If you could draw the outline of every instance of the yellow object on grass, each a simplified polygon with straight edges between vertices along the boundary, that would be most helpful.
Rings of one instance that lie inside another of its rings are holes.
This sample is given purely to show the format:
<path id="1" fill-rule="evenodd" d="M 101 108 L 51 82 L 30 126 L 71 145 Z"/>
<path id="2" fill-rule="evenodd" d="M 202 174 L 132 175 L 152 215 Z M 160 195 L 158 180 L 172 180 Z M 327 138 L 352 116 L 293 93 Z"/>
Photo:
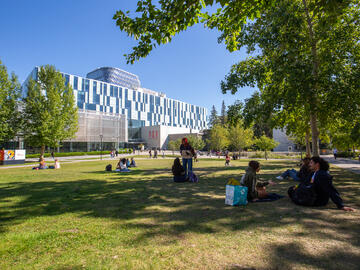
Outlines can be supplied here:
<path id="1" fill-rule="evenodd" d="M 230 178 L 227 183 L 227 185 L 240 185 L 240 182 L 238 181 L 234 178 Z"/>

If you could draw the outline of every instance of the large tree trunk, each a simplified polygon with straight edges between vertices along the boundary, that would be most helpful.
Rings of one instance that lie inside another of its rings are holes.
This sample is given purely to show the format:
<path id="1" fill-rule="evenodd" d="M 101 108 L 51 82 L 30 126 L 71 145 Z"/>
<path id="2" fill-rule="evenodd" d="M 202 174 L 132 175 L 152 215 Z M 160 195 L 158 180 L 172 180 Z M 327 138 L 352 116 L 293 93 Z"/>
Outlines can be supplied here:
<path id="1" fill-rule="evenodd" d="M 310 121 L 312 140 L 312 155 L 315 156 L 319 156 L 319 146 L 318 142 L 319 132 L 317 126 L 317 118 L 315 114 L 313 113 L 311 113 L 310 117 Z"/>
<path id="2" fill-rule="evenodd" d="M 307 129 L 305 137 L 306 149 L 306 157 L 311 157 L 311 153 L 310 140 L 310 135 L 308 130 Z"/>
<path id="3" fill-rule="evenodd" d="M 314 111 L 316 108 L 318 102 L 317 98 L 318 82 L 319 67 L 320 65 L 317 52 L 317 42 L 314 35 L 313 28 L 313 24 L 312 19 L 310 15 L 306 0 L 302 0 L 307 21 L 309 38 L 310 42 L 312 58 L 312 62 L 313 66 L 312 74 L 314 81 L 312 92 L 313 95 L 310 97 L 311 103 L 310 107 L 313 111 L 310 114 L 310 122 L 312 137 L 312 152 L 313 156 L 319 156 L 319 146 L 318 142 L 319 132 L 317 126 L 317 117 Z"/>
<path id="4" fill-rule="evenodd" d="M 42 145 L 41 148 L 40 159 L 43 159 L 44 157 L 45 149 L 45 145 Z"/>

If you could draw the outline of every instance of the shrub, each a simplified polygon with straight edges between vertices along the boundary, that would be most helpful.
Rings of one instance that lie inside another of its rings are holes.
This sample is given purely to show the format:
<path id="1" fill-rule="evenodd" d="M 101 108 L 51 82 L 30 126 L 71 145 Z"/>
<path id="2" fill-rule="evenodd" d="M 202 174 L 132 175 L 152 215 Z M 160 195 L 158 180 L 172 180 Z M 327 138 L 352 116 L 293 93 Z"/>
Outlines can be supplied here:
<path id="1" fill-rule="evenodd" d="M 354 153 L 352 152 L 346 151 L 342 151 L 344 152 L 339 152 L 337 153 L 337 157 L 349 158 L 353 158 L 354 157 Z"/>
<path id="2" fill-rule="evenodd" d="M 55 155 L 55 157 L 60 157 L 75 156 L 94 155 L 100 155 L 101 153 L 104 155 L 106 155 L 110 153 L 110 151 L 108 150 L 103 150 L 105 151 L 100 151 L 82 152 L 66 152 L 54 153 Z M 124 148 L 126 149 L 120 149 L 118 150 L 119 154 L 130 153 L 132 153 L 132 149 L 128 148 Z M 36 153 L 38 154 L 29 154 L 25 156 L 28 158 L 38 158 L 40 155 L 40 153 Z M 44 157 L 50 157 L 51 155 L 50 153 L 46 153 L 45 152 Z"/>

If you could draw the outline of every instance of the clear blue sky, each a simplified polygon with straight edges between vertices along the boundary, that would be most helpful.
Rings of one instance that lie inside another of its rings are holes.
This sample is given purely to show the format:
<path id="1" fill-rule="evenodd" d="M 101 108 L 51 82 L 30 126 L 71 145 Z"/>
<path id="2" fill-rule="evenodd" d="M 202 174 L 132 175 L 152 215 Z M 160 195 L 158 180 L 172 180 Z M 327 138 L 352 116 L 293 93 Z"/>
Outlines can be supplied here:
<path id="1" fill-rule="evenodd" d="M 38 0 L 34 1 L 24 0 L 2 0 L 0 14 L 0 59 L 7 67 L 9 72 L 15 72 L 21 84 L 33 68 L 38 65 L 51 64 L 61 71 L 81 76 L 98 67 L 107 66 L 117 67 L 138 75 L 143 87 L 163 92 L 169 97 L 206 107 L 210 110 L 213 104 L 220 113 L 221 103 L 223 99 L 226 105 L 232 104 L 235 100 L 250 97 L 254 90 L 250 88 L 240 89 L 236 95 L 222 94 L 220 88 L 220 82 L 228 72 L 232 64 L 246 57 L 245 51 L 231 53 L 227 52 L 225 46 L 217 43 L 218 32 L 205 29 L 202 25 L 198 25 L 176 36 L 171 43 L 158 47 L 146 58 L 139 61 L 132 65 L 127 65 L 123 55 L 130 52 L 132 47 L 136 44 L 126 33 L 120 31 L 112 17 L 118 9 L 135 11 L 136 0 L 127 1 L 109 0 L 66 0 L 60 1 Z"/>

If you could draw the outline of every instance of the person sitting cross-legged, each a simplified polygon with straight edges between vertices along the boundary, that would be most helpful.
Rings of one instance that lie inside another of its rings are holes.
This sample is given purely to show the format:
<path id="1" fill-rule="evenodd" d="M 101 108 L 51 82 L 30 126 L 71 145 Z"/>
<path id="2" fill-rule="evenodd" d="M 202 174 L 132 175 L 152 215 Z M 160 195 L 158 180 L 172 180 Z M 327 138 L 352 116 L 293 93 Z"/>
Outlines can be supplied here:
<path id="1" fill-rule="evenodd" d="M 116 171 L 125 172 L 130 172 L 130 171 L 127 167 L 126 160 L 127 159 L 123 158 L 118 162 L 117 166 Z"/>
<path id="2" fill-rule="evenodd" d="M 275 183 L 271 181 L 258 181 L 257 178 L 257 174 L 260 170 L 260 163 L 257 161 L 250 161 L 246 170 L 246 172 L 243 176 L 241 180 L 241 185 L 244 186 L 248 187 L 248 191 L 247 196 L 248 201 L 255 201 L 259 199 L 263 199 L 268 197 L 268 194 L 266 190 L 266 186 L 269 185 L 275 185 Z"/>
<path id="3" fill-rule="evenodd" d="M 189 179 L 186 175 L 186 173 L 184 167 L 182 166 L 179 158 L 176 158 L 172 167 L 172 172 L 174 177 L 173 178 L 174 182 L 185 182 L 189 181 Z"/>
<path id="4" fill-rule="evenodd" d="M 131 161 L 129 166 L 127 167 L 136 167 L 136 163 L 134 157 L 131 157 Z"/>

